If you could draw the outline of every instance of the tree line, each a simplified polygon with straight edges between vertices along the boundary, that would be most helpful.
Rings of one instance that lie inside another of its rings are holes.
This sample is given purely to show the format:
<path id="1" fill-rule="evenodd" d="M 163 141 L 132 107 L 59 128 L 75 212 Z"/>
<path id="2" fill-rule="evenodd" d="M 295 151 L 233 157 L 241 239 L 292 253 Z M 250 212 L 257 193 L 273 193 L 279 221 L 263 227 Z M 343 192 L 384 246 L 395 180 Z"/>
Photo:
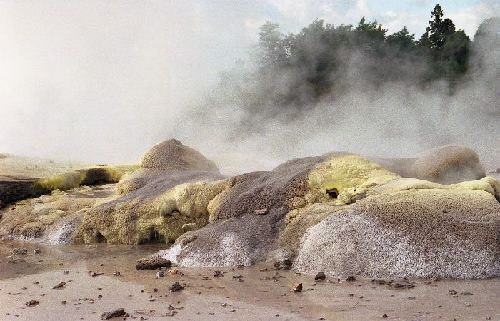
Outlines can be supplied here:
<path id="1" fill-rule="evenodd" d="M 473 42 L 463 30 L 457 28 L 451 19 L 445 17 L 443 9 L 438 3 L 432 11 L 425 33 L 418 39 L 405 28 L 389 35 L 380 23 L 362 18 L 357 25 L 343 25 L 335 26 L 322 20 L 315 20 L 298 33 L 282 34 L 277 23 L 267 22 L 260 28 L 258 44 L 252 55 L 252 68 L 245 68 L 241 63 L 232 70 L 222 73 L 219 85 L 215 91 L 216 96 L 212 96 L 213 103 L 227 103 L 241 105 L 250 115 L 265 110 L 267 115 L 278 114 L 285 108 L 289 111 L 303 111 L 326 97 L 333 99 L 354 87 L 375 89 L 388 83 L 397 82 L 425 90 L 438 81 L 445 81 L 448 85 L 449 94 L 452 94 L 459 84 L 466 81 L 473 54 L 474 42 L 478 42 L 485 38 L 492 25 L 498 27 L 500 18 L 492 18 L 485 21 L 479 26 Z M 498 46 L 498 34 L 494 46 Z"/>

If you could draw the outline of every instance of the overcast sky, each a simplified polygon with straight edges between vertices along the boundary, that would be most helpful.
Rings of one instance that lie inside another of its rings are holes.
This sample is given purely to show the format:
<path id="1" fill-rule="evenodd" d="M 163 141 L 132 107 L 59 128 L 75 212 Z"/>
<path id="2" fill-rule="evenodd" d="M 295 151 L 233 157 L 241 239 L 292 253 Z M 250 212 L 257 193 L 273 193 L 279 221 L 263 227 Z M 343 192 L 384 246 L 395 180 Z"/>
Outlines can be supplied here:
<path id="1" fill-rule="evenodd" d="M 399 30 L 405 25 L 418 37 L 424 30 L 435 1 L 419 0 L 401 1 L 397 0 L 317 1 L 310 0 L 202 1 L 73 1 L 31 1 L 13 0 L 0 2 L 0 152 L 59 159 L 69 159 L 99 162 L 116 162 L 135 161 L 147 147 L 175 133 L 175 116 L 183 112 L 182 105 L 214 81 L 219 71 L 232 65 L 238 57 L 243 56 L 256 39 L 259 26 L 267 20 L 279 23 L 284 32 L 295 32 L 316 18 L 321 18 L 332 24 L 356 24 L 362 16 L 377 20 L 392 32 Z M 472 38 L 478 23 L 500 11 L 499 1 L 440 1 L 447 15 Z"/>

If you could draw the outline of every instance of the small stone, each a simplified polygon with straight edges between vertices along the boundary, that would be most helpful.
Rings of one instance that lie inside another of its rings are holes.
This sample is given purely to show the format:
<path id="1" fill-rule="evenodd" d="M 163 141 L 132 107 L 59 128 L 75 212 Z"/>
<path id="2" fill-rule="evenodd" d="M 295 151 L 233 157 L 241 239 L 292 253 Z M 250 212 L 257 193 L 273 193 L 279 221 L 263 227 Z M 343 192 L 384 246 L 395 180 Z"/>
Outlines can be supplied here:
<path id="1" fill-rule="evenodd" d="M 89 274 L 91 277 L 96 277 L 104 274 L 104 273 L 92 271 L 90 271 Z"/>
<path id="2" fill-rule="evenodd" d="M 354 276 L 350 276 L 345 280 L 348 282 L 352 282 L 356 281 L 356 278 Z"/>
<path id="3" fill-rule="evenodd" d="M 66 282 L 61 282 L 59 283 L 52 288 L 53 289 L 62 289 L 66 284 Z"/>
<path id="4" fill-rule="evenodd" d="M 168 272 L 171 275 L 183 275 L 183 273 L 177 268 L 171 268 L 173 269 L 169 269 Z"/>
<path id="5" fill-rule="evenodd" d="M 29 307 L 33 307 L 34 306 L 39 305 L 39 301 L 37 300 L 31 300 L 25 303 L 25 305 Z"/>
<path id="6" fill-rule="evenodd" d="M 382 317 L 383 318 L 387 318 L 389 316 L 387 314 L 383 314 Z"/>
<path id="7" fill-rule="evenodd" d="M 33 250 L 34 254 L 40 254 L 41 252 L 42 251 L 38 248 L 37 248 Z"/>
<path id="8" fill-rule="evenodd" d="M 124 308 L 120 308 L 109 312 L 104 312 L 101 316 L 101 320 L 108 320 L 115 317 L 121 317 L 126 315 Z"/>
<path id="9" fill-rule="evenodd" d="M 299 284 L 294 285 L 292 289 L 294 293 L 295 292 L 302 292 L 303 288 L 303 287 L 302 283 L 297 283 Z"/>
<path id="10" fill-rule="evenodd" d="M 326 278 L 326 276 L 324 272 L 318 272 L 315 277 L 314 280 L 318 281 L 319 280 L 325 280 Z"/>
<path id="11" fill-rule="evenodd" d="M 159 269 L 163 267 L 169 268 L 172 264 L 170 260 L 165 259 L 158 256 L 157 256 L 155 257 L 154 257 L 143 259 L 138 260 L 136 264 L 136 269 L 139 270 L 152 270 Z"/>
<path id="12" fill-rule="evenodd" d="M 453 290 L 449 290 L 449 294 L 452 295 L 457 295 L 457 291 L 452 289 Z"/>
<path id="13" fill-rule="evenodd" d="M 184 289 L 184 285 L 183 287 L 179 282 L 176 282 L 172 284 L 169 289 L 172 292 L 176 292 L 180 291 Z"/>
<path id="14" fill-rule="evenodd" d="M 158 279 L 164 277 L 165 275 L 163 271 L 158 271 L 156 274 L 155 278 Z"/>
<path id="15" fill-rule="evenodd" d="M 115 276 L 121 276 L 121 273 L 118 271 L 116 271 L 112 274 Z"/>
<path id="16" fill-rule="evenodd" d="M 222 277 L 224 276 L 222 272 L 220 270 L 216 270 L 215 272 L 214 270 L 214 275 L 212 276 L 217 277 Z"/>

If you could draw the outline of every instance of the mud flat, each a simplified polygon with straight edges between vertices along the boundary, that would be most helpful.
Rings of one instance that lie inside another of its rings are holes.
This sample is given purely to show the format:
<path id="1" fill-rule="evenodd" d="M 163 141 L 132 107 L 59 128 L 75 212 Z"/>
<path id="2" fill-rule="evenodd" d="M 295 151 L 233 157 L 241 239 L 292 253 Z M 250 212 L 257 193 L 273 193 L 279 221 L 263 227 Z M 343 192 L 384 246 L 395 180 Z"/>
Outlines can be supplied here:
<path id="1" fill-rule="evenodd" d="M 330 278 L 315 281 L 313 276 L 297 274 L 288 270 L 279 270 L 264 264 L 242 268 L 173 268 L 164 271 L 164 277 L 156 278 L 157 271 L 135 271 L 135 260 L 159 249 L 158 245 L 124 246 L 97 245 L 93 246 L 55 246 L 49 247 L 3 240 L 0 246 L 0 320 L 99 320 L 102 313 L 124 307 L 128 320 L 201 320 L 477 320 L 500 320 L 498 301 L 500 294 L 500 279 L 474 280 L 432 280 L 422 279 L 394 280 L 391 284 L 389 279 L 373 281 L 369 279 L 341 280 Z M 10 256 L 11 250 L 23 245 L 29 254 L 20 256 Z M 182 291 L 170 292 L 169 288 L 176 282 L 185 287 Z M 292 287 L 299 283 L 303 284 L 303 292 L 292 292 Z M 61 288 L 52 289 L 62 282 L 66 282 Z M 34 254 L 33 249 L 40 249 L 39 254 Z M 31 306 L 25 304 L 31 302 L 39 302 Z M 89 271 L 96 272 L 94 277 Z"/>

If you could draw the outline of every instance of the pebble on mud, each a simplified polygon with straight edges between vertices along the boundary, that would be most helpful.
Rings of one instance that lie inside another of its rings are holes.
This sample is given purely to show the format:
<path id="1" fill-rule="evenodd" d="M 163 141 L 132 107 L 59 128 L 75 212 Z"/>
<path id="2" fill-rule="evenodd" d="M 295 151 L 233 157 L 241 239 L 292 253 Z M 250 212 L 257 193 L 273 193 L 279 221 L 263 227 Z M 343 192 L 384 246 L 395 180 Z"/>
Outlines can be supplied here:
<path id="1" fill-rule="evenodd" d="M 171 293 L 172 292 L 176 292 L 180 291 L 184 289 L 184 285 L 183 287 L 179 282 L 176 282 L 172 284 L 169 289 Z"/>
<path id="2" fill-rule="evenodd" d="M 318 272 L 315 277 L 314 280 L 318 281 L 319 280 L 325 280 L 326 278 L 326 276 L 324 272 Z"/>
<path id="3" fill-rule="evenodd" d="M 66 284 L 66 282 L 61 282 L 56 285 L 51 288 L 53 289 L 62 289 Z"/>
<path id="4" fill-rule="evenodd" d="M 163 271 L 158 271 L 155 276 L 156 280 L 157 279 L 164 277 L 165 275 Z"/>
<path id="5" fill-rule="evenodd" d="M 171 275 L 184 275 L 180 270 L 176 268 L 171 268 L 173 269 L 169 269 L 168 272 Z"/>
<path id="6" fill-rule="evenodd" d="M 159 269 L 163 267 L 168 268 L 172 265 L 171 261 L 160 257 L 150 257 L 152 258 L 147 258 L 138 260 L 136 264 L 136 269 L 139 270 L 152 270 Z"/>
<path id="7" fill-rule="evenodd" d="M 295 292 L 302 292 L 303 288 L 303 287 L 302 283 L 297 283 L 299 284 L 294 285 L 292 289 L 294 293 Z"/>
<path id="8" fill-rule="evenodd" d="M 39 305 L 39 301 L 37 300 L 31 300 L 25 303 L 25 305 L 29 307 L 33 307 L 34 306 Z"/>
<path id="9" fill-rule="evenodd" d="M 126 315 L 124 308 L 120 308 L 109 312 L 106 312 L 102 313 L 101 318 L 101 320 L 108 320 L 115 317 L 121 317 Z"/>

